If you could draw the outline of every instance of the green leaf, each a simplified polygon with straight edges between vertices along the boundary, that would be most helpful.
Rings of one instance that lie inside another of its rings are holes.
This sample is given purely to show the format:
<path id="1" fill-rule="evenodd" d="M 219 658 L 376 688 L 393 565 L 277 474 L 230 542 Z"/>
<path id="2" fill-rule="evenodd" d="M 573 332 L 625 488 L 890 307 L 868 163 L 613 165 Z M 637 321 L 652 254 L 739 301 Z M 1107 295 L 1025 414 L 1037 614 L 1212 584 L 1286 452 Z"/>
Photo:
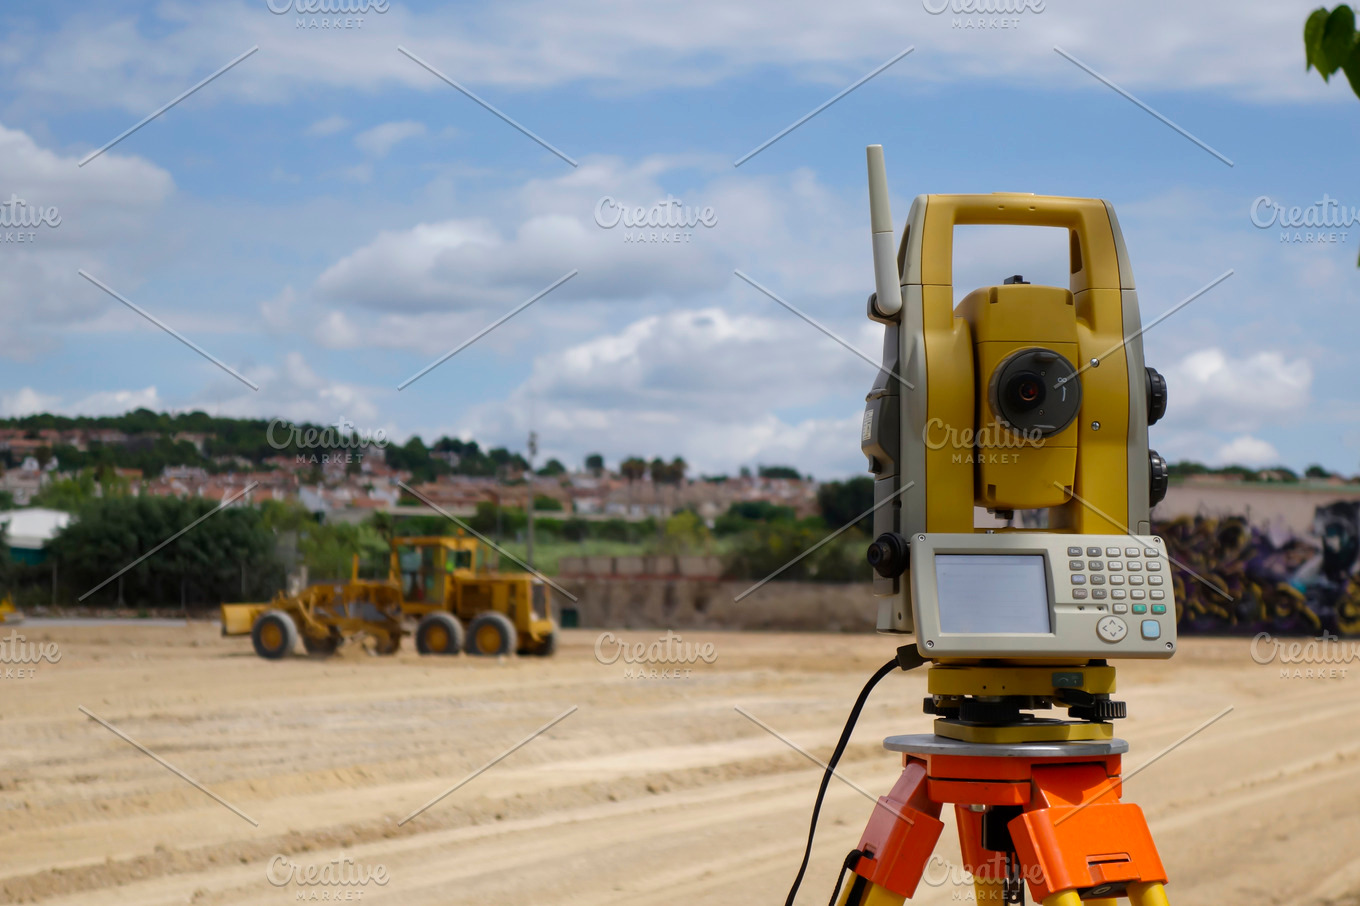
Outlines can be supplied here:
<path id="1" fill-rule="evenodd" d="M 1304 41 L 1307 61 L 1306 70 L 1318 65 L 1320 58 L 1320 47 L 1322 38 L 1329 15 L 1328 9 L 1321 7 L 1309 15 L 1304 28 Z"/>
<path id="2" fill-rule="evenodd" d="M 1360 41 L 1357 41 L 1348 60 L 1344 63 L 1342 68 L 1355 94 L 1360 98 Z"/>
<path id="3" fill-rule="evenodd" d="M 1350 6 L 1342 4 L 1332 11 L 1326 22 L 1315 60 L 1320 72 L 1327 78 L 1347 62 L 1356 45 L 1355 16 Z"/>

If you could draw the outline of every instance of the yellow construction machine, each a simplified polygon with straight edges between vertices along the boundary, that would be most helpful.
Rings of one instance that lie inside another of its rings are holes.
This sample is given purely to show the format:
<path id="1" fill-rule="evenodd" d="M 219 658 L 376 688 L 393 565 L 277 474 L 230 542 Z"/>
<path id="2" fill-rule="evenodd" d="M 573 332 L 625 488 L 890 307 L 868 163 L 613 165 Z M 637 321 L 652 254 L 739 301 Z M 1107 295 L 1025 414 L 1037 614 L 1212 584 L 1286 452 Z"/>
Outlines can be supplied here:
<path id="1" fill-rule="evenodd" d="M 223 635 L 250 635 L 257 655 L 276 660 L 292 654 L 300 640 L 308 654 L 329 655 L 345 642 L 363 635 L 372 639 L 375 654 L 392 654 L 398 650 L 409 622 L 414 622 L 415 645 L 418 653 L 450 655 L 465 651 L 473 655 L 528 654 L 549 656 L 555 648 L 557 626 L 552 617 L 551 601 L 545 581 L 528 573 L 501 573 L 487 567 L 485 552 L 477 540 L 461 535 L 453 537 L 426 536 L 393 538 L 386 579 L 360 579 L 357 555 L 348 582 L 314 584 L 293 595 L 280 592 L 271 603 L 225 604 L 221 607 Z"/>

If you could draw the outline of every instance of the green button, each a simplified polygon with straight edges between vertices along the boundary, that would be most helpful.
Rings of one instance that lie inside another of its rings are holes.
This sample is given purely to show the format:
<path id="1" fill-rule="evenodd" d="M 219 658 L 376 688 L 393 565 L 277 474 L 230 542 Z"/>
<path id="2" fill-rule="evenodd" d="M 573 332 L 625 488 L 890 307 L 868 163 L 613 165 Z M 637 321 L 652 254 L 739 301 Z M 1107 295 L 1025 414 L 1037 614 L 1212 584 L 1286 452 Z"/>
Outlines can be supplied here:
<path id="1" fill-rule="evenodd" d="M 1152 607 L 1152 613 L 1157 614 L 1162 614 L 1166 613 L 1166 605 L 1160 604 L 1153 604 Z"/>
<path id="2" fill-rule="evenodd" d="M 1147 612 L 1147 606 L 1144 604 L 1134 604 L 1132 607 L 1132 612 L 1136 614 L 1142 614 Z"/>

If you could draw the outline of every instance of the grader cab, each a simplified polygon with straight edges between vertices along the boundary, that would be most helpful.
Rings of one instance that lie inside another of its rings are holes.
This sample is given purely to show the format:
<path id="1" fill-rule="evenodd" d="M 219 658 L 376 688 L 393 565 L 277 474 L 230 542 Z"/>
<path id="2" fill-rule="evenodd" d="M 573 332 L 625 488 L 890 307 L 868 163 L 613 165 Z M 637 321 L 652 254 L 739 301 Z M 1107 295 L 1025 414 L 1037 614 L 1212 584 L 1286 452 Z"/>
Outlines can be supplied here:
<path id="1" fill-rule="evenodd" d="M 348 582 L 315 584 L 294 595 L 280 594 L 269 604 L 222 604 L 223 635 L 251 635 L 256 654 L 269 659 L 285 658 L 301 642 L 309 654 L 330 654 L 346 641 L 364 634 L 373 640 L 373 652 L 388 655 L 398 650 L 408 622 L 414 622 L 415 646 L 420 654 L 451 655 L 463 651 L 476 655 L 526 654 L 549 655 L 555 649 L 556 629 L 546 584 L 531 574 L 495 572 L 487 566 L 485 550 L 475 538 L 431 536 L 393 538 L 385 579 L 360 579 L 357 556 Z"/>

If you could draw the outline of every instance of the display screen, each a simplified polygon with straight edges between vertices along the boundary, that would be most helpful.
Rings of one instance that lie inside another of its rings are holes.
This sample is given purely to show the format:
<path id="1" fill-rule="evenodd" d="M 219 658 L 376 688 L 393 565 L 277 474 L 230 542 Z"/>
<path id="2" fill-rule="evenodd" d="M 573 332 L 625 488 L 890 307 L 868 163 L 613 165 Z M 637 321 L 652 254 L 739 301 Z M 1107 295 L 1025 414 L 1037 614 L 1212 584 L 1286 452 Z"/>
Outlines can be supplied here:
<path id="1" fill-rule="evenodd" d="M 937 591 L 941 631 L 947 633 L 970 634 L 1022 633 L 1049 634 L 1053 632 L 1045 558 L 1041 555 L 1002 555 L 936 554 L 935 561 Z"/>

